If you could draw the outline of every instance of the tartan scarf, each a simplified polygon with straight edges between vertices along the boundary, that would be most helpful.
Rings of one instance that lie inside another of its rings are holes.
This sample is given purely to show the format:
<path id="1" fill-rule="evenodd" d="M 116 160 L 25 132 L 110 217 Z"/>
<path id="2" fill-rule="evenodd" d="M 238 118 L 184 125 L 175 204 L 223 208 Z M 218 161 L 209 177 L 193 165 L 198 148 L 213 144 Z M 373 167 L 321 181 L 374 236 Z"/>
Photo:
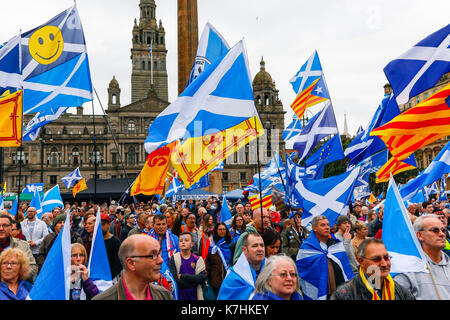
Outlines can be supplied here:
<path id="1" fill-rule="evenodd" d="M 383 282 L 382 292 L 382 296 L 381 299 L 380 299 L 379 295 L 368 280 L 367 279 L 363 270 L 360 267 L 359 273 L 363 282 L 365 286 L 369 291 L 372 295 L 372 300 L 390 300 L 395 300 L 395 284 L 391 276 L 389 274 Z"/>

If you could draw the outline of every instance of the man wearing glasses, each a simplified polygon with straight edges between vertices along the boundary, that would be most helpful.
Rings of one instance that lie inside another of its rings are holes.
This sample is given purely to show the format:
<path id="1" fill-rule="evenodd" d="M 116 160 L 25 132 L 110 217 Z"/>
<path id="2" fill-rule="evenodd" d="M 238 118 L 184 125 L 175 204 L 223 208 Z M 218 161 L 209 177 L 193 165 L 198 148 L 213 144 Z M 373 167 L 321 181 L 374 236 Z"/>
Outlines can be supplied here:
<path id="1" fill-rule="evenodd" d="M 358 261 L 360 266 L 359 272 L 355 277 L 341 285 L 337 289 L 332 295 L 330 300 L 415 300 L 414 296 L 397 282 L 393 280 L 389 273 L 391 268 L 391 259 L 382 240 L 378 239 L 367 239 L 362 242 L 358 248 Z"/>
<path id="2" fill-rule="evenodd" d="M 160 271 L 163 261 L 160 251 L 161 250 L 159 242 L 155 239 L 144 234 L 137 234 L 127 237 L 121 244 L 118 254 L 123 267 L 123 272 L 116 284 L 93 298 L 93 300 L 172 300 L 174 299 L 171 293 L 163 287 L 152 283 L 156 281 L 160 278 Z"/>
<path id="3" fill-rule="evenodd" d="M 426 255 L 428 266 L 431 272 L 411 272 L 399 274 L 395 278 L 401 285 L 410 290 L 417 300 L 450 300 L 450 258 L 442 251 L 446 245 L 446 229 L 438 216 L 434 214 L 427 214 L 421 216 L 414 221 L 414 229 L 419 240 Z"/>
<path id="4" fill-rule="evenodd" d="M 28 257 L 30 261 L 30 273 L 29 277 L 27 281 L 33 282 L 38 272 L 38 267 L 29 245 L 26 241 L 15 238 L 11 236 L 12 228 L 12 218 L 8 215 L 4 214 L 0 214 L 0 253 L 8 248 L 16 248 L 22 250 Z"/>

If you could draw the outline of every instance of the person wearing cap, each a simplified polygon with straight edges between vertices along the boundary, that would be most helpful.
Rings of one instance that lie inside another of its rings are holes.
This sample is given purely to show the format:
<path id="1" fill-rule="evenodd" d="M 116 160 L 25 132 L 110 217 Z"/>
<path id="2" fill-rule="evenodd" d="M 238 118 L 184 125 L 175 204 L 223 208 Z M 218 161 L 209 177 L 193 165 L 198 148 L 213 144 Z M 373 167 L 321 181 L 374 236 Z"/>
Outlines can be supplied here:
<path id="1" fill-rule="evenodd" d="M 356 259 L 354 250 L 351 242 L 352 238 L 351 229 L 352 231 L 352 225 L 350 219 L 345 215 L 340 215 L 337 220 L 336 224 L 337 226 L 337 230 L 334 234 L 335 238 L 343 242 L 345 250 L 349 260 L 351 268 L 356 275 L 359 269 L 358 261 Z"/>
<path id="2" fill-rule="evenodd" d="M 304 240 L 308 237 L 309 233 L 307 229 L 302 226 L 301 224 L 302 210 L 294 211 L 289 215 L 290 226 L 284 229 L 281 234 L 282 239 L 281 252 L 291 257 L 295 262 L 297 255 L 298 251 Z"/>
<path id="3" fill-rule="evenodd" d="M 36 258 L 36 262 L 40 271 L 51 248 L 58 235 L 62 229 L 65 223 L 66 218 L 66 214 L 59 214 L 53 219 L 52 228 L 53 232 L 48 234 L 43 240 L 40 247 Z M 83 242 L 80 236 L 75 232 L 71 230 L 71 243 L 78 243 L 82 244 Z"/>
<path id="4" fill-rule="evenodd" d="M 111 224 L 111 219 L 109 215 L 105 213 L 101 213 L 101 226 L 106 250 L 110 268 L 112 279 L 118 276 L 122 270 L 122 266 L 119 259 L 118 253 L 121 243 L 119 239 L 109 232 Z"/>

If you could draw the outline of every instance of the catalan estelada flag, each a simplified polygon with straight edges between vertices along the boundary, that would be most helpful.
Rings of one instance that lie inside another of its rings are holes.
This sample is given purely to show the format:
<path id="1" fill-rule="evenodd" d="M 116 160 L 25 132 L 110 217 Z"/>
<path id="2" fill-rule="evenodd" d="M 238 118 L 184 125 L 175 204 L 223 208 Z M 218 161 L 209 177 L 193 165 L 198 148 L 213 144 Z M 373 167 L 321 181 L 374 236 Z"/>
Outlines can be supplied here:
<path id="1" fill-rule="evenodd" d="M 323 80 L 323 75 L 317 79 L 303 91 L 298 93 L 294 101 L 291 105 L 291 107 L 298 117 L 300 119 L 305 112 L 306 108 L 310 107 L 317 104 L 325 101 L 329 99 L 329 95 Z"/>
<path id="2" fill-rule="evenodd" d="M 416 150 L 450 134 L 450 83 L 422 102 L 392 119 L 391 121 L 371 131 L 370 136 L 379 136 L 385 143 L 392 155 L 399 161 L 405 159 Z"/>
<path id="3" fill-rule="evenodd" d="M 79 180 L 75 186 L 74 186 L 72 190 L 73 196 L 75 198 L 77 193 L 78 193 L 84 190 L 88 189 L 85 179 L 84 178 L 80 180 Z"/>
<path id="4" fill-rule="evenodd" d="M 249 197 L 248 199 L 251 205 L 251 210 L 253 211 L 256 209 L 261 207 L 260 195 L 259 194 L 255 194 L 255 195 Z M 262 204 L 263 208 L 267 209 L 267 210 L 273 205 L 272 200 L 272 195 L 270 194 L 267 195 L 262 197 Z"/>
<path id="5" fill-rule="evenodd" d="M 402 161 L 397 160 L 395 157 L 391 157 L 384 166 L 379 169 L 376 173 L 376 183 L 385 182 L 389 181 L 392 172 L 392 176 L 405 171 L 416 169 L 416 165 L 414 157 L 410 157 Z"/>
<path id="6" fill-rule="evenodd" d="M 22 89 L 11 94 L 6 94 L 8 95 L 0 97 L 0 147 L 14 147 L 21 146 L 22 142 L 22 118 L 23 114 L 22 110 L 23 106 L 23 96 Z"/>
<path id="7" fill-rule="evenodd" d="M 130 193 L 131 196 L 138 194 L 151 195 L 157 194 L 162 195 L 164 191 L 165 180 L 170 162 L 170 157 L 172 150 L 177 142 L 176 141 L 172 143 L 157 149 L 148 155 L 144 166 L 138 176 L 135 180 L 131 188 Z"/>

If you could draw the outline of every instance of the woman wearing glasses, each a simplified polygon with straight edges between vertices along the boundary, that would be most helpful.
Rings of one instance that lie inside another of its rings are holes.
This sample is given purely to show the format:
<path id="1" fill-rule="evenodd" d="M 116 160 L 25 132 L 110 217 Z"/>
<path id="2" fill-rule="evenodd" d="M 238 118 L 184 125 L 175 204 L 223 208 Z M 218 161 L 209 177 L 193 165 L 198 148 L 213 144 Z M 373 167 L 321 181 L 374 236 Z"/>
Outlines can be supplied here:
<path id="1" fill-rule="evenodd" d="M 25 253 L 22 250 L 14 248 L 10 248 L 3 251 L 0 256 L 0 300 L 25 300 L 32 287 L 30 283 L 25 280 L 29 275 L 30 271 L 30 265 L 29 260 Z"/>
<path id="2" fill-rule="evenodd" d="M 72 269 L 70 287 L 70 300 L 90 300 L 100 292 L 97 287 L 94 283 L 89 277 L 89 271 L 86 266 L 88 257 L 85 247 L 79 243 L 73 243 L 71 246 L 71 263 Z"/>
<path id="3" fill-rule="evenodd" d="M 280 254 L 271 256 L 268 258 L 263 269 L 259 275 L 255 283 L 255 291 L 252 300 L 303 300 L 296 266 L 293 260 L 285 254 Z"/>

